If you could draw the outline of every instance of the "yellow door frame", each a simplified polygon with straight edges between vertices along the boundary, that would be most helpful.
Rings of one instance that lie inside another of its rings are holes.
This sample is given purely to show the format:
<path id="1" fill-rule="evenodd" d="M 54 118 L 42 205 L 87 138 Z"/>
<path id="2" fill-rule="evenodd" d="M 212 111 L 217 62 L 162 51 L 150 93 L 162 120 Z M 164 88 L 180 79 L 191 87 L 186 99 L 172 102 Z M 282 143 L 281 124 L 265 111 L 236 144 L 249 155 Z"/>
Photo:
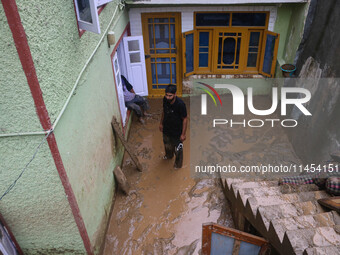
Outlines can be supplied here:
<path id="1" fill-rule="evenodd" d="M 145 61 L 146 65 L 147 78 L 148 86 L 149 96 L 153 97 L 157 97 L 164 96 L 164 89 L 153 89 L 152 84 L 151 62 L 151 58 L 172 58 L 176 57 L 176 75 L 177 95 L 182 96 L 182 72 L 179 70 L 182 70 L 182 56 L 181 52 L 182 48 L 181 41 L 181 13 L 173 12 L 171 13 L 142 13 L 141 18 L 142 16 L 142 30 L 144 43 L 144 47 L 146 59 Z M 159 54 L 150 52 L 150 48 L 148 22 L 148 18 L 175 18 L 175 37 L 176 37 L 175 41 L 176 53 L 171 53 L 171 47 L 169 54 Z M 170 69 L 172 66 L 170 63 Z"/>

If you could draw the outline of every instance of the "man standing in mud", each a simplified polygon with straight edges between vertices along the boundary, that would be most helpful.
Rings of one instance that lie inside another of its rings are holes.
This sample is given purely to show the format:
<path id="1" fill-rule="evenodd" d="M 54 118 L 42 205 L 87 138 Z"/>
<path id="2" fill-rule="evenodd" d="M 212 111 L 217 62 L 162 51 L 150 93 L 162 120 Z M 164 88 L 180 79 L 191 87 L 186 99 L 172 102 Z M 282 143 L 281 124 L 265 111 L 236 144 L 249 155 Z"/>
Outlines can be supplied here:
<path id="1" fill-rule="evenodd" d="M 163 131 L 163 140 L 165 148 L 165 154 L 164 159 L 170 159 L 174 157 L 174 153 L 176 157 L 174 167 L 177 168 L 181 168 L 183 163 L 183 143 L 186 138 L 187 120 L 187 112 L 185 103 L 181 99 L 176 96 L 177 89 L 175 85 L 169 84 L 165 90 L 165 96 L 163 99 L 163 110 L 159 128 L 162 133 Z"/>

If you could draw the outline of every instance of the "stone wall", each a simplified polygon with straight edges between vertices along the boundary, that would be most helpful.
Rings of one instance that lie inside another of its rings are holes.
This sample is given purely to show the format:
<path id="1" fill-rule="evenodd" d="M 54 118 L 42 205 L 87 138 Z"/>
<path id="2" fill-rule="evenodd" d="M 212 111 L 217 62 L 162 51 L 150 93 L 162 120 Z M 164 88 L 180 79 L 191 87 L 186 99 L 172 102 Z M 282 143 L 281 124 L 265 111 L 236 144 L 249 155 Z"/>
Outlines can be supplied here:
<path id="1" fill-rule="evenodd" d="M 298 116 L 292 111 L 291 116 L 299 119 L 299 127 L 293 131 L 289 132 L 289 135 L 296 152 L 305 163 L 319 163 L 330 158 L 329 153 L 340 150 L 340 65 L 339 61 L 340 51 L 340 34 L 338 30 L 338 25 L 340 22 L 340 2 L 336 0 L 323 1 L 321 0 L 312 0 L 307 19 L 303 39 L 299 47 L 297 55 L 297 73 L 299 78 L 308 78 L 310 82 L 305 82 L 305 87 L 311 91 L 312 96 L 307 108 L 312 112 L 313 117 L 303 116 Z"/>

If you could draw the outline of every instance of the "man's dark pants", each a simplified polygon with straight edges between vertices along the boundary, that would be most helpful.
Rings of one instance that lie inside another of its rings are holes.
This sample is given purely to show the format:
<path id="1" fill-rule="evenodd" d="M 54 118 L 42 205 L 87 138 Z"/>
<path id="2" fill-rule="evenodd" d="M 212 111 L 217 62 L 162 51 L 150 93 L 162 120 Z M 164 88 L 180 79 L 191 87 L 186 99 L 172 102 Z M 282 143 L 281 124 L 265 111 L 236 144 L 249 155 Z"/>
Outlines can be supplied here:
<path id="1" fill-rule="evenodd" d="M 173 158 L 174 154 L 176 155 L 174 167 L 179 168 L 181 168 L 183 163 L 183 148 L 181 148 L 178 150 L 176 149 L 180 146 L 179 145 L 181 142 L 179 138 L 180 137 L 175 137 L 169 136 L 163 133 L 163 140 L 165 148 L 166 158 L 169 159 Z"/>
<path id="2" fill-rule="evenodd" d="M 136 111 L 135 112 L 138 117 L 142 117 L 143 113 L 140 107 L 142 107 L 143 111 L 145 111 L 149 109 L 149 105 L 147 100 L 145 98 L 138 95 L 136 95 L 135 98 L 130 101 L 126 102 L 125 103 L 126 107 L 130 110 Z"/>

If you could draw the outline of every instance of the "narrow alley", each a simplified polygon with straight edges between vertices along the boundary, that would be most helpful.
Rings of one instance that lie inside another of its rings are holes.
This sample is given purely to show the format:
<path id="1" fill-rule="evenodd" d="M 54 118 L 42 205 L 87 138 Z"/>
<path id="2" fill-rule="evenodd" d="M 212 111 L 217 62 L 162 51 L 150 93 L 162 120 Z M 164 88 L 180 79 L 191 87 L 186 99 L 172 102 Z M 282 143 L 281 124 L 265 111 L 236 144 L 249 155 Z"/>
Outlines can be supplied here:
<path id="1" fill-rule="evenodd" d="M 160 99 L 150 99 L 150 103 L 152 116 L 147 119 L 144 126 L 134 120 L 128 141 L 134 144 L 139 159 L 144 166 L 144 172 L 138 172 L 126 153 L 122 168 L 131 186 L 130 195 L 126 196 L 117 191 L 114 207 L 106 236 L 104 254 L 165 254 L 199 254 L 201 247 L 202 223 L 209 222 L 216 222 L 224 226 L 233 227 L 231 214 L 219 183 L 218 179 L 191 179 L 189 166 L 190 156 L 190 130 L 187 131 L 187 139 L 184 144 L 184 161 L 182 169 L 173 169 L 173 160 L 162 160 L 164 151 L 161 133 L 158 128 L 162 108 Z M 186 105 L 189 109 L 189 98 L 185 98 Z"/>

